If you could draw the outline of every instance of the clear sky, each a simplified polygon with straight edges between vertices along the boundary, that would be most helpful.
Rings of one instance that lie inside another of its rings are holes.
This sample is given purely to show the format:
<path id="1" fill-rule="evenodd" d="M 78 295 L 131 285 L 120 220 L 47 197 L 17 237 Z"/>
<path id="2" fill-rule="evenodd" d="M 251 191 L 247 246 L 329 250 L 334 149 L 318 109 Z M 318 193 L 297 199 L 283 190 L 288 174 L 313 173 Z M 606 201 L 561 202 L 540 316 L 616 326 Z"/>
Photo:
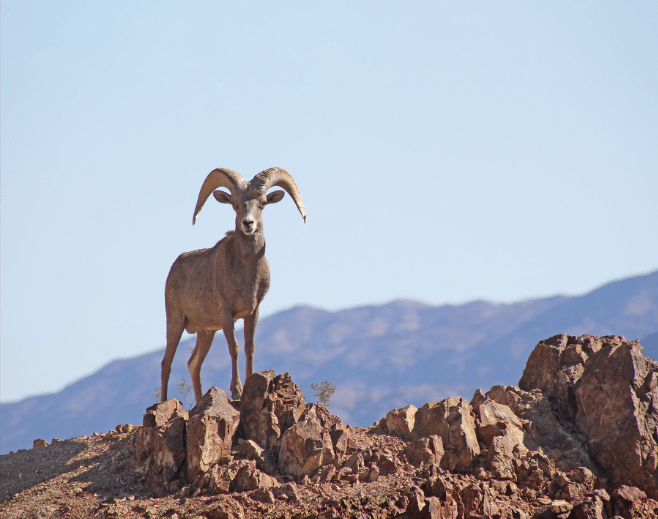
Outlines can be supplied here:
<path id="1" fill-rule="evenodd" d="M 0 399 L 5 402 L 56 390 L 117 358 L 134 356 L 165 345 L 164 281 L 178 253 L 214 245 L 234 223 L 233 210 L 210 199 L 194 227 L 190 224 L 198 191 L 207 173 L 216 167 L 228 167 L 249 178 L 272 165 L 288 168 L 300 186 L 309 218 L 305 225 L 289 197 L 264 211 L 272 285 L 260 311 L 263 317 L 301 303 L 334 310 L 407 298 L 439 305 L 481 299 L 503 302 L 559 294 L 581 294 L 612 280 L 658 269 L 658 4 L 654 1 L 436 1 L 228 2 L 3 0 L 1 4 L 1 359 Z"/>

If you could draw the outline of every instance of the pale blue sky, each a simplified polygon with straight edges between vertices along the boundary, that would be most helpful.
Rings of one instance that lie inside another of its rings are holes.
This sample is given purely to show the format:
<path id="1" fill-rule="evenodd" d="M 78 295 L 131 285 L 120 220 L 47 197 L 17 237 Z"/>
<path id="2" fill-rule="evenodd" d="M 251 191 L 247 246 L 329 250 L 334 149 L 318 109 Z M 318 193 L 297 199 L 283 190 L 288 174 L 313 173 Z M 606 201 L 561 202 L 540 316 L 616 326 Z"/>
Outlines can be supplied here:
<path id="1" fill-rule="evenodd" d="M 190 220 L 201 182 L 213 167 L 229 167 L 250 178 L 265 167 L 285 166 L 297 180 L 309 215 L 306 226 L 289 198 L 265 211 L 265 226 L 273 283 L 260 311 L 262 317 L 299 304 L 335 309 L 407 298 L 438 304 L 484 299 L 505 302 L 548 295 L 583 293 L 609 281 L 658 269 L 658 123 L 658 5 L 655 1 L 507 2 L 298 2 L 44 1 L 22 0 L 1 2 L 1 400 L 6 402 L 58 389 L 116 358 L 136 355 L 164 346 L 163 286 L 169 267 L 180 252 L 211 246 L 234 224 L 231 208 L 209 201 L 194 228 Z M 227 356 L 225 347 L 210 353 Z"/>

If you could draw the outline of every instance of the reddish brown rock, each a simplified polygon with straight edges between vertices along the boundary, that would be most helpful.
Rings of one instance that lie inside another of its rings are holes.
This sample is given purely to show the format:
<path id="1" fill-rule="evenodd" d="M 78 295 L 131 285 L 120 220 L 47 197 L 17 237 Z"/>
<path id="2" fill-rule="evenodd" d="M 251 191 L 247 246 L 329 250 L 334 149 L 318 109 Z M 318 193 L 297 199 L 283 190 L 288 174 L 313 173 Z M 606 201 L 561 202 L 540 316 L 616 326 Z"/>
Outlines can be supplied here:
<path id="1" fill-rule="evenodd" d="M 306 402 L 300 389 L 291 379 L 288 373 L 276 376 L 271 369 L 263 372 L 255 373 L 246 380 L 241 401 L 242 424 L 246 437 L 254 441 L 263 448 L 275 451 L 280 447 L 282 434 L 290 427 L 296 423 L 306 408 Z"/>
<path id="2" fill-rule="evenodd" d="M 579 337 L 560 335 L 540 342 L 531 354 L 520 383 L 521 389 L 541 391 L 541 396 L 537 396 L 537 405 L 543 397 L 551 403 L 543 405 L 543 412 L 526 413 L 523 417 L 529 419 L 538 433 L 532 436 L 540 443 L 562 456 L 561 468 L 566 470 L 566 461 L 581 458 L 583 465 L 596 473 L 598 466 L 606 472 L 615 486 L 623 484 L 639 486 L 647 491 L 651 497 L 658 497 L 658 363 L 642 355 L 642 349 L 637 341 L 630 342 L 619 336 L 596 337 L 587 335 Z M 559 447 L 559 436 L 567 437 L 573 448 Z"/>
<path id="3" fill-rule="evenodd" d="M 412 432 L 415 424 L 415 416 L 418 409 L 413 405 L 409 405 L 399 409 L 395 409 L 388 412 L 385 418 L 385 423 L 386 429 L 389 434 L 396 435 L 408 440 L 412 440 L 413 436 Z"/>
<path id="4" fill-rule="evenodd" d="M 424 464 L 431 464 L 440 465 L 441 459 L 445 453 L 441 437 L 437 435 L 433 435 L 428 437 L 412 441 L 408 443 L 404 451 L 409 462 L 416 466 L 420 466 Z"/>
<path id="5" fill-rule="evenodd" d="M 282 472 L 299 477 L 313 473 L 320 467 L 334 461 L 336 457 L 330 432 L 323 420 L 322 412 L 318 413 L 316 406 L 314 404 L 299 421 L 285 431 L 281 439 L 281 447 L 279 451 L 279 467 Z"/>
<path id="6" fill-rule="evenodd" d="M 575 417 L 575 403 L 574 386 L 581 377 L 584 371 L 584 365 L 592 354 L 599 351 L 602 347 L 620 344 L 626 340 L 620 336 L 609 336 L 600 338 L 590 335 L 585 335 L 578 337 L 561 334 L 539 342 L 531 354 L 528 360 L 519 384 L 520 388 L 526 390 L 539 389 L 544 395 L 555 398 L 554 402 L 563 416 L 571 420 Z"/>
<path id="7" fill-rule="evenodd" d="M 262 471 L 269 474 L 272 474 L 276 472 L 276 465 L 270 452 L 263 449 L 252 440 L 245 440 L 238 450 L 238 456 L 240 456 L 256 461 L 257 467 Z"/>
<path id="8" fill-rule="evenodd" d="M 586 445 L 573 426 L 567 422 L 561 422 L 556 415 L 549 399 L 538 390 L 528 392 L 513 386 L 495 386 L 485 395 L 492 400 L 509 407 L 517 417 L 521 419 L 523 425 L 524 439 L 523 444 L 528 450 L 533 451 L 540 447 L 550 456 L 555 459 L 559 468 L 564 471 L 569 471 L 577 467 L 584 466 L 595 472 L 596 465 L 589 456 Z"/>
<path id="9" fill-rule="evenodd" d="M 511 460 L 524 456 L 528 450 L 525 444 L 525 434 L 522 428 L 522 422 L 507 405 L 501 404 L 483 396 L 480 400 L 478 405 L 474 407 L 478 437 L 487 447 L 487 467 L 494 477 L 501 479 L 511 480 L 515 479 L 515 470 Z"/>
<path id="10" fill-rule="evenodd" d="M 394 474 L 398 472 L 400 468 L 399 464 L 394 456 L 389 452 L 384 451 L 382 452 L 378 452 L 374 454 L 372 460 L 374 464 L 377 468 L 378 473 L 384 476 Z"/>
<path id="11" fill-rule="evenodd" d="M 191 412 L 189 421 L 187 425 L 187 463 L 188 477 L 193 484 L 200 476 L 207 472 L 211 465 L 221 461 L 230 455 L 234 434 L 239 424 L 240 414 L 229 402 L 227 394 L 220 389 L 213 386 Z"/>
<path id="12" fill-rule="evenodd" d="M 646 493 L 636 487 L 623 485 L 614 491 L 612 497 L 614 501 L 616 514 L 626 519 L 655 519 L 658 515 L 658 501 L 647 498 Z"/>
<path id="13" fill-rule="evenodd" d="M 445 454 L 442 459 L 441 467 L 453 471 L 462 471 L 468 469 L 479 455 L 480 451 L 475 429 L 475 422 L 468 402 L 460 397 L 452 397 L 440 402 L 429 402 L 419 409 L 415 416 L 415 425 L 413 433 L 419 438 L 433 435 L 437 435 L 442 438 Z"/>
<path id="14" fill-rule="evenodd" d="M 186 455 L 185 450 L 186 435 L 185 426 L 186 415 L 180 402 L 174 398 L 163 403 L 154 405 L 149 408 L 144 416 L 145 425 L 138 429 L 135 439 L 135 452 L 136 460 L 146 474 L 146 486 L 152 490 L 162 489 L 175 480 L 184 478 L 184 471 Z"/>
<path id="15" fill-rule="evenodd" d="M 173 398 L 164 402 L 155 404 L 149 407 L 143 417 L 143 425 L 146 427 L 159 427 L 165 424 L 175 415 L 183 417 L 187 420 L 188 414 L 181 402 L 175 398 Z"/>
<path id="16" fill-rule="evenodd" d="M 654 402 L 658 405 L 658 363 L 642 355 L 642 349 L 637 341 L 608 345 L 592 355 L 575 390 L 577 406 L 576 424 L 588 437 L 590 451 L 600 465 L 609 473 L 616 484 L 639 486 L 654 498 L 658 498 L 658 444 L 658 415 Z"/>
<path id="17" fill-rule="evenodd" d="M 231 485 L 232 490 L 239 492 L 251 491 L 259 489 L 262 490 L 268 490 L 273 488 L 276 484 L 276 480 L 270 476 L 260 471 L 257 467 L 255 461 L 251 460 L 241 466 L 236 475 Z"/>

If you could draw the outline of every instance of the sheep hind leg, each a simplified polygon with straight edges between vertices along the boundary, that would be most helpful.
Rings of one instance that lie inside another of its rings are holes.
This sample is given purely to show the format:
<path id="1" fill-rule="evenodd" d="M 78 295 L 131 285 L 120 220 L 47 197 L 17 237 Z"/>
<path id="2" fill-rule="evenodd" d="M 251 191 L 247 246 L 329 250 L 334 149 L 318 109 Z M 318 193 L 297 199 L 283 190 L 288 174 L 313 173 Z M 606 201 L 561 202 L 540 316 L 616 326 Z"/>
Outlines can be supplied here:
<path id="1" fill-rule="evenodd" d="M 232 361 L 232 366 L 231 395 L 234 400 L 240 400 L 243 392 L 243 387 L 240 379 L 238 362 L 239 358 L 239 346 L 236 337 L 232 319 L 229 325 L 224 327 L 223 331 L 227 341 Z"/>
<path id="2" fill-rule="evenodd" d="M 168 319 L 167 326 L 167 344 L 165 354 L 161 366 L 161 378 L 160 401 L 163 402 L 167 400 L 168 389 L 168 385 L 171 369 L 171 365 L 183 332 L 185 328 L 185 318 L 179 319 L 181 320 Z"/>
<path id="3" fill-rule="evenodd" d="M 199 331 L 197 334 L 197 339 L 195 348 L 188 362 L 188 369 L 191 377 L 194 390 L 195 398 L 196 404 L 202 399 L 203 395 L 200 373 L 202 364 L 206 357 L 212 344 L 215 333 L 215 331 Z"/>

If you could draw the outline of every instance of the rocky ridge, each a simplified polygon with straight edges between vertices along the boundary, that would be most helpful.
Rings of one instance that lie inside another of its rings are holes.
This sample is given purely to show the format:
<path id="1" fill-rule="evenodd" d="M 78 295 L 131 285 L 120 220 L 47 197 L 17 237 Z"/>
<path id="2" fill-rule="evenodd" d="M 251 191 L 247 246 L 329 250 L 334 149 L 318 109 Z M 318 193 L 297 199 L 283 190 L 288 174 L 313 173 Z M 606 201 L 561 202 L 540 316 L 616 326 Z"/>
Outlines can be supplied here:
<path id="1" fill-rule="evenodd" d="M 558 335 L 540 342 L 531 354 L 518 387 L 497 385 L 487 392 L 477 391 L 470 402 L 460 396 L 392 410 L 370 428 L 351 428 L 320 404 L 310 404 L 287 373 L 277 376 L 272 370 L 256 373 L 246 381 L 242 401 L 232 401 L 219 388 L 212 388 L 189 413 L 176 398 L 148 408 L 141 426 L 124 425 L 105 435 L 47 443 L 37 439 L 33 449 L 0 457 L 0 515 L 6 517 L 107 517 L 250 518 L 254 517 L 317 518 L 359 517 L 468 518 L 650 518 L 658 515 L 658 363 L 643 356 L 640 344 L 615 335 L 602 337 Z M 33 515 L 22 515 L 31 505 Z"/>

